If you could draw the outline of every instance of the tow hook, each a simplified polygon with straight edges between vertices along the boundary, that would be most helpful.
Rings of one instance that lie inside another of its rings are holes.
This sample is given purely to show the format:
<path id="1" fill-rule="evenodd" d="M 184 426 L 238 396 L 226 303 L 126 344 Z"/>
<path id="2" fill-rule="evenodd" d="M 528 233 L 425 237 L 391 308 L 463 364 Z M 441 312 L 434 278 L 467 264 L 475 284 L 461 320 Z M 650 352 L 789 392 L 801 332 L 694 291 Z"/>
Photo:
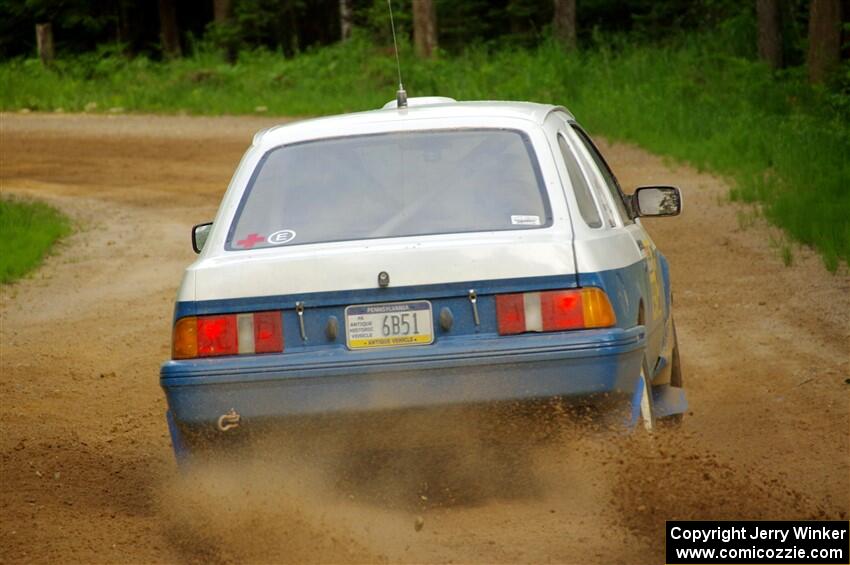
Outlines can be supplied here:
<path id="1" fill-rule="evenodd" d="M 241 416 L 232 408 L 226 413 L 221 415 L 217 421 L 217 427 L 219 431 L 224 432 L 239 427 L 241 420 Z"/>

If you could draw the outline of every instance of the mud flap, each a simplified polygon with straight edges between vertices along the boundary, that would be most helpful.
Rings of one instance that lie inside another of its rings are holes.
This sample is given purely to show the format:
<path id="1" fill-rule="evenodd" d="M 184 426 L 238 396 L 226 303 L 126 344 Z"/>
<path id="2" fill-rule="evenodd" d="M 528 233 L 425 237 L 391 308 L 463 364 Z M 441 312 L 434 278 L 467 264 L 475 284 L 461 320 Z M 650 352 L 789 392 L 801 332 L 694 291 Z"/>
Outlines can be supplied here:
<path id="1" fill-rule="evenodd" d="M 636 384 L 631 403 L 631 414 L 627 424 L 628 429 L 633 430 L 637 425 L 641 417 L 641 403 L 644 387 L 644 382 L 641 377 Z"/>
<path id="2" fill-rule="evenodd" d="M 656 418 L 663 418 L 687 411 L 688 405 L 685 393 L 683 388 L 666 385 L 652 386 L 652 391 L 654 410 Z"/>
<path id="3" fill-rule="evenodd" d="M 166 417 L 172 445 L 176 460 L 179 466 L 182 468 L 188 463 L 189 453 L 184 441 L 182 434 L 177 426 L 172 414 L 170 410 L 166 410 Z"/>

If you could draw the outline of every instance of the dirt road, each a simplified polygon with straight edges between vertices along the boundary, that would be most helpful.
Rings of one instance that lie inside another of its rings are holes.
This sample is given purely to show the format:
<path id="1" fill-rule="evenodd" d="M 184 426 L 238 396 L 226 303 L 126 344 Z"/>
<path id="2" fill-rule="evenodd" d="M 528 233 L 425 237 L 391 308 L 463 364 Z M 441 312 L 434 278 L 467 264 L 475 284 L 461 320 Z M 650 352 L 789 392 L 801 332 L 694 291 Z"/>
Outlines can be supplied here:
<path id="1" fill-rule="evenodd" d="M 675 290 L 675 309 L 691 410 L 680 431 L 616 439 L 574 430 L 514 458 L 477 448 L 461 454 L 414 449 L 385 454 L 350 455 L 345 461 L 303 461 L 290 452 L 280 466 L 221 467 L 187 483 L 176 473 L 163 416 L 165 405 L 158 383 L 158 364 L 168 357 L 172 303 L 182 268 L 192 260 L 188 227 L 212 217 L 231 173 L 255 131 L 276 119 L 2 115 L 2 191 L 46 199 L 76 218 L 79 228 L 32 278 L 3 288 L 0 383 L 0 562 L 123 562 L 292 561 L 663 562 L 663 523 L 668 518 L 847 518 L 850 498 L 850 276 L 828 274 L 813 254 L 797 249 L 793 267 L 786 268 L 769 240 L 776 234 L 746 208 L 725 202 L 726 186 L 717 178 L 665 162 L 629 145 L 604 145 L 624 186 L 665 182 L 683 187 L 686 206 L 682 217 L 646 223 L 670 261 Z"/>

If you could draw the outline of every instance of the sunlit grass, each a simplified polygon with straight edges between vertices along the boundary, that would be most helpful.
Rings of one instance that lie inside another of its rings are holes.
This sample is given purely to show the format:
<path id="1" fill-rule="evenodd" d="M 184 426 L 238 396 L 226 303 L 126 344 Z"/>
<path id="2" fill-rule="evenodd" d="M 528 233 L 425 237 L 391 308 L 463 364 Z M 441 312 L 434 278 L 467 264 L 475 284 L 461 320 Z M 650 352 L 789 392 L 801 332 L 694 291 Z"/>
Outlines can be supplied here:
<path id="1" fill-rule="evenodd" d="M 55 209 L 41 202 L 33 202 L 1 198 L 0 203 L 0 283 L 9 283 L 21 277 L 39 265 L 56 240 L 71 232 L 70 221 Z"/>
<path id="2" fill-rule="evenodd" d="M 515 99 L 565 104 L 593 133 L 634 142 L 652 151 L 728 176 L 733 182 L 732 199 L 762 203 L 763 217 L 784 229 L 795 240 L 818 249 L 830 271 L 850 260 L 850 213 L 850 102 L 808 87 L 799 69 L 777 77 L 760 64 L 723 53 L 722 38 L 701 37 L 672 46 L 637 46 L 611 39 L 582 52 L 566 53 L 550 42 L 533 49 L 468 49 L 465 54 L 418 61 L 404 45 L 402 55 L 406 85 L 411 96 L 438 94 L 463 99 Z M 35 60 L 18 60 L 0 64 L 0 81 L 11 87 L 0 90 L 0 108 L 56 111 L 110 110 L 202 114 L 249 114 L 259 112 L 293 116 L 326 114 L 378 108 L 393 96 L 398 84 L 392 52 L 359 39 L 305 53 L 289 60 L 268 51 L 242 53 L 237 64 L 228 66 L 216 53 L 201 52 L 189 58 L 167 63 L 92 54 L 58 62 L 53 70 L 46 70 Z"/>

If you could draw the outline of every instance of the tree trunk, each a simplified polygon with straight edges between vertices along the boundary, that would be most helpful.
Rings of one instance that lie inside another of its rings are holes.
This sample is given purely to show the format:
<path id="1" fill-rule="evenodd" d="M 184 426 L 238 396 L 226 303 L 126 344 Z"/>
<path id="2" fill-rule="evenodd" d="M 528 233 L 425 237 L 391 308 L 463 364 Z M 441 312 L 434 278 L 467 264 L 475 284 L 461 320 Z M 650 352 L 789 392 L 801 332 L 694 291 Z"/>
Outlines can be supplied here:
<path id="1" fill-rule="evenodd" d="M 822 83 L 828 75 L 840 63 L 841 33 L 841 0 L 811 0 L 810 7 L 809 34 L 809 46 L 807 60 L 810 83 Z"/>
<path id="2" fill-rule="evenodd" d="M 235 63 L 237 58 L 237 50 L 231 27 L 232 21 L 232 0 L 213 0 L 213 4 L 214 24 L 224 31 L 223 37 L 225 56 L 226 60 L 230 63 Z"/>
<path id="3" fill-rule="evenodd" d="M 163 52 L 166 57 L 171 58 L 180 57 L 182 54 L 179 38 L 179 32 L 177 24 L 176 9 L 174 0 L 159 0 L 160 32 L 161 43 Z"/>
<path id="4" fill-rule="evenodd" d="M 428 58 L 432 57 L 438 45 L 437 40 L 437 33 L 436 10 L 433 0 L 413 0 L 413 12 L 414 40 L 416 52 L 420 57 Z"/>
<path id="5" fill-rule="evenodd" d="M 779 0 L 757 0 L 758 40 L 758 56 L 773 69 L 783 68 L 783 49 L 780 4 Z"/>
<path id="6" fill-rule="evenodd" d="M 37 49 L 38 55 L 44 65 L 48 65 L 53 62 L 55 54 L 53 38 L 52 25 L 49 21 L 48 23 L 36 24 L 36 29 Z"/>
<path id="7" fill-rule="evenodd" d="M 116 24 L 116 41 L 119 43 L 124 45 L 124 51 L 129 51 L 129 44 L 131 37 L 130 28 L 130 24 L 128 16 L 128 7 L 126 1 L 121 0 L 117 3 Z"/>
<path id="8" fill-rule="evenodd" d="M 231 0 L 213 0 L 213 4 L 214 22 L 218 24 L 226 24 L 230 22 L 232 11 L 232 4 Z"/>
<path id="9" fill-rule="evenodd" d="M 52 24 L 48 22 L 49 23 L 36 24 L 36 34 L 38 55 L 44 65 L 47 66 L 51 64 L 55 56 L 53 39 Z"/>
<path id="10" fill-rule="evenodd" d="M 553 25 L 555 38 L 565 47 L 569 49 L 573 49 L 577 46 L 576 35 L 576 0 L 554 0 L 554 12 Z"/>
<path id="11" fill-rule="evenodd" d="M 290 31 L 290 52 L 294 57 L 300 50 L 300 29 L 298 23 L 298 15 L 296 11 L 296 2 L 290 1 L 288 9 L 288 19 Z"/>
<path id="12" fill-rule="evenodd" d="M 340 24 L 341 38 L 343 41 L 347 40 L 351 37 L 353 26 L 352 18 L 353 16 L 351 0 L 339 0 Z"/>

